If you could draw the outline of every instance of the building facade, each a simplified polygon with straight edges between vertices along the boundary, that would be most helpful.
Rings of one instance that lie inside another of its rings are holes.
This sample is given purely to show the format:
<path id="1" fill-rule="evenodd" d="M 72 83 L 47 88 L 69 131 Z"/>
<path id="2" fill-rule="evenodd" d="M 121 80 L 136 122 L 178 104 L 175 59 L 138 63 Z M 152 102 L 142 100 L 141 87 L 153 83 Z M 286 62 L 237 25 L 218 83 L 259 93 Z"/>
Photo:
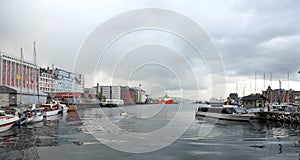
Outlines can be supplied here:
<path id="1" fill-rule="evenodd" d="M 24 60 L 21 60 L 21 58 L 17 57 L 4 53 L 0 52 L 0 86 L 4 86 L 2 87 L 6 89 L 5 90 L 9 91 L 13 90 L 16 91 L 16 104 L 29 104 L 36 103 L 34 104 L 42 103 L 47 100 L 46 99 L 46 94 L 42 93 L 43 92 L 38 92 L 37 88 L 39 81 L 38 77 L 39 75 L 39 68 L 32 63 L 28 61 Z M 9 88 L 11 89 L 7 89 L 7 87 Z"/>
<path id="2" fill-rule="evenodd" d="M 262 94 L 268 99 L 270 103 L 279 103 L 277 104 L 286 103 L 295 103 L 295 99 L 299 98 L 300 96 L 300 91 L 295 91 L 291 89 L 290 90 L 280 89 L 272 89 L 269 85 L 266 91 L 262 91 Z"/>
<path id="3" fill-rule="evenodd" d="M 56 68 L 53 73 L 54 83 L 54 87 L 55 97 L 59 98 L 63 98 L 72 97 L 79 98 L 81 93 L 83 93 L 83 82 L 84 82 L 83 78 L 83 74 L 74 73 L 61 69 Z"/>
<path id="4" fill-rule="evenodd" d="M 43 68 L 40 68 L 39 82 L 39 86 L 40 90 L 41 91 L 51 96 L 52 98 L 54 95 L 54 83 L 55 81 L 53 75 L 53 71 L 48 68 L 47 69 Z"/>
<path id="5" fill-rule="evenodd" d="M 268 99 L 264 96 L 260 94 L 253 94 L 243 97 L 242 98 L 243 106 L 248 109 L 253 108 L 262 108 L 266 107 L 266 103 Z"/>

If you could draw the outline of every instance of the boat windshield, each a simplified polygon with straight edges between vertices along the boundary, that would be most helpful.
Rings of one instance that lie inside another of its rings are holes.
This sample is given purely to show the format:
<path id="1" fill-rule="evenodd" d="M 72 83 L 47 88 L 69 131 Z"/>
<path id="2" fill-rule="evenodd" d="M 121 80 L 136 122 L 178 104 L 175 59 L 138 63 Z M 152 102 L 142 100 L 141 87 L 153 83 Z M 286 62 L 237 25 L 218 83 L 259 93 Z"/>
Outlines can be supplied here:
<path id="1" fill-rule="evenodd" d="M 245 109 L 241 108 L 235 108 L 235 111 L 238 113 L 247 113 L 247 111 Z"/>

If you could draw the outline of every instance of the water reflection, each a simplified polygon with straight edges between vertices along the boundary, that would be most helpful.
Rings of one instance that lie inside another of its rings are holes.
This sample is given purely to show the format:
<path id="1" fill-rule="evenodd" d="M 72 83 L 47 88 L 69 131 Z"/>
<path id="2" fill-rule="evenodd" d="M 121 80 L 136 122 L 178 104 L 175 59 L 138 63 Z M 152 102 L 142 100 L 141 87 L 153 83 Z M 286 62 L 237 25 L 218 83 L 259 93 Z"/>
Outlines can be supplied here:
<path id="1" fill-rule="evenodd" d="M 8 131 L 0 133 L 0 160 L 25 159 L 29 159 L 33 160 L 40 159 L 59 159 L 63 156 L 73 160 L 80 159 L 179 159 L 230 159 L 234 160 L 241 159 L 299 159 L 300 147 L 300 125 L 292 124 L 256 121 L 246 122 L 236 122 L 219 120 L 214 124 L 215 120 L 205 119 L 195 119 L 187 132 L 178 140 L 166 148 L 158 151 L 144 154 L 131 154 L 115 151 L 100 144 L 96 144 L 94 139 L 87 138 L 83 125 L 96 119 L 102 119 L 105 115 L 99 114 L 95 111 L 99 108 L 84 108 L 80 107 L 78 112 L 82 113 L 79 120 L 78 113 L 70 113 L 46 118 L 43 122 L 19 127 L 14 127 Z M 120 115 L 122 110 L 115 108 L 111 109 L 107 108 L 105 112 L 110 120 L 119 127 L 135 132 L 144 132 L 154 130 L 159 126 L 165 125 L 173 115 L 171 111 L 163 111 L 147 120 L 135 115 L 129 113 L 136 108 L 126 108 L 130 115 L 126 117 Z M 212 129 L 206 137 L 199 137 L 199 131 L 207 129 L 205 127 L 212 127 Z M 204 127 L 203 123 L 207 124 Z"/>
<path id="2" fill-rule="evenodd" d="M 26 159 L 35 160 L 40 159 L 38 152 L 38 147 L 46 147 L 59 146 L 57 145 L 68 143 L 70 138 L 61 135 L 68 135 L 81 131 L 76 128 L 82 124 L 78 119 L 78 114 L 68 114 L 66 115 L 60 115 L 48 117 L 44 119 L 44 121 L 36 123 L 18 127 L 14 127 L 6 132 L 0 133 L 0 160 L 9 159 Z"/>

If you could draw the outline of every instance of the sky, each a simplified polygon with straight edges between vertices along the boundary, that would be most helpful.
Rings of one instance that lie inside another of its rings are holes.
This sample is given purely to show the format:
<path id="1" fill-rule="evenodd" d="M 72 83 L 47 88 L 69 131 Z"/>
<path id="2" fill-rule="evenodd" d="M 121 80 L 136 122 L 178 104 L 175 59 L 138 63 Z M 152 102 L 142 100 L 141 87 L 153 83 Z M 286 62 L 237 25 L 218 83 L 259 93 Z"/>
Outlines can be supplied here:
<path id="1" fill-rule="evenodd" d="M 53 66 L 71 71 L 79 71 L 85 74 L 86 82 L 86 87 L 90 87 L 98 82 L 102 85 L 114 84 L 119 85 L 141 86 L 153 96 L 163 96 L 166 92 L 171 96 L 205 100 L 211 97 L 225 97 L 232 92 L 238 92 L 240 96 L 264 90 L 269 84 L 274 88 L 279 88 L 279 79 L 282 83 L 282 88 L 300 90 L 300 75 L 296 72 L 300 70 L 300 13 L 300 2 L 296 0 L 276 1 L 267 0 L 263 1 L 253 0 L 228 1 L 208 0 L 197 1 L 187 0 L 183 1 L 175 0 L 158 1 L 152 0 L 129 0 L 125 1 L 117 0 L 106 1 L 62 0 L 28 0 L 24 1 L 4 0 L 0 2 L 0 51 L 16 56 L 20 56 L 20 46 L 24 51 L 24 58 L 33 61 L 33 41 L 37 42 L 37 61 L 39 66 Z M 134 23 L 138 24 L 156 22 L 157 15 L 142 14 L 145 18 L 139 21 L 135 21 L 135 17 L 116 22 L 108 28 L 109 33 L 95 32 L 116 17 L 135 10 L 147 8 L 163 9 L 181 15 L 197 24 L 209 38 L 210 45 L 217 48 L 217 55 L 222 59 L 207 59 L 205 50 L 201 51 L 194 49 L 193 43 L 202 40 L 194 31 L 186 25 L 186 21 L 167 17 L 165 21 L 171 21 L 175 23 L 174 27 L 190 35 L 191 39 L 186 39 L 181 34 L 175 33 L 171 30 L 159 30 L 155 28 L 146 28 L 120 34 L 107 45 L 105 52 L 98 51 L 96 56 L 92 54 L 93 50 L 102 45 L 107 35 L 126 29 L 128 23 Z M 96 47 L 83 50 L 87 40 L 92 38 L 97 33 Z M 217 92 L 218 87 L 215 81 L 216 77 L 224 77 L 224 91 Z M 214 73 L 212 66 L 222 64 L 224 73 Z"/>

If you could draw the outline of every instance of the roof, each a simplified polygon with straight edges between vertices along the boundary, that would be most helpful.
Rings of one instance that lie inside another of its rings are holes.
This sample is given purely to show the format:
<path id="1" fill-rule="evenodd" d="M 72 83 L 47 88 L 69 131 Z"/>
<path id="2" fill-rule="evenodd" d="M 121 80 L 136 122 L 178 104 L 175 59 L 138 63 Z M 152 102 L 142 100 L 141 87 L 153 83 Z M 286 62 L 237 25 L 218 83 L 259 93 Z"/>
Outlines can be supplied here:
<path id="1" fill-rule="evenodd" d="M 243 101 L 247 101 L 262 100 L 269 100 L 267 98 L 260 94 L 253 94 L 243 97 L 242 98 Z"/>

